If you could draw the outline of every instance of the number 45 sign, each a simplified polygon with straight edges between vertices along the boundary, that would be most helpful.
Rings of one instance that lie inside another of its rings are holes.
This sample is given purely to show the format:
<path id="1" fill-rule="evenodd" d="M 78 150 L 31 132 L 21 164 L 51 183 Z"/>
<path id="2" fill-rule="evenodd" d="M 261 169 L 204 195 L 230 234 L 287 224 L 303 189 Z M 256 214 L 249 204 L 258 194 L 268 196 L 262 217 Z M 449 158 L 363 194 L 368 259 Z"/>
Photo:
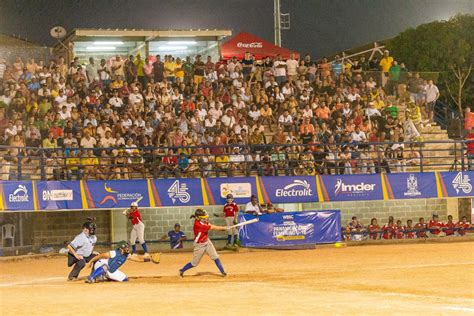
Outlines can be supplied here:
<path id="1" fill-rule="evenodd" d="M 460 190 L 464 193 L 467 194 L 471 193 L 472 189 L 472 185 L 470 183 L 470 178 L 468 174 L 463 174 L 463 172 L 459 172 L 455 177 L 452 182 L 453 187 L 458 195 Z"/>

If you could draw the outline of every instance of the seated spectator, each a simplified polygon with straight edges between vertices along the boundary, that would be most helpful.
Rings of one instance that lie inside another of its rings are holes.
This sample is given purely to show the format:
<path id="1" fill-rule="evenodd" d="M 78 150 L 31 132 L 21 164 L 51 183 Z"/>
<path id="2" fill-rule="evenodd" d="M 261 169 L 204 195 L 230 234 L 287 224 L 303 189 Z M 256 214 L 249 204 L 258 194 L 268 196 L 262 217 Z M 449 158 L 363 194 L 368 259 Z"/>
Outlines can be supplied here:
<path id="1" fill-rule="evenodd" d="M 393 216 L 389 216 L 388 223 L 383 226 L 382 229 L 382 238 L 385 239 L 392 239 L 396 236 L 394 236 L 394 232 L 396 229 L 396 227 Z"/>
<path id="2" fill-rule="evenodd" d="M 284 212 L 284 209 L 282 208 L 274 207 L 272 203 L 270 202 L 268 202 L 266 206 L 266 208 L 265 213 L 270 214 L 275 213 L 279 213 Z"/>
<path id="3" fill-rule="evenodd" d="M 247 203 L 245 207 L 245 211 L 244 212 L 248 214 L 258 215 L 262 215 L 264 212 L 262 207 L 261 206 L 257 201 L 257 197 L 254 195 L 252 195 L 251 198 L 250 202 Z"/>
<path id="4" fill-rule="evenodd" d="M 411 239 L 415 238 L 415 230 L 413 226 L 412 225 L 412 220 L 410 219 L 408 220 L 407 221 L 407 226 L 405 228 L 406 232 L 405 233 L 405 238 L 407 239 Z"/>
<path id="5" fill-rule="evenodd" d="M 452 215 L 448 215 L 448 221 L 445 223 L 443 225 L 445 236 L 453 236 L 455 235 L 455 231 L 456 223 L 453 222 L 453 217 Z"/>
<path id="6" fill-rule="evenodd" d="M 405 226 L 402 225 L 402 221 L 401 220 L 397 220 L 396 225 L 394 231 L 394 238 L 399 239 L 403 239 L 404 237 Z"/>
<path id="7" fill-rule="evenodd" d="M 128 159 L 124 150 L 120 149 L 117 153 L 113 160 L 113 165 L 115 178 L 119 180 L 123 179 L 124 180 L 128 180 L 129 178 Z"/>
<path id="8" fill-rule="evenodd" d="M 379 239 L 380 239 L 380 227 L 377 222 L 377 220 L 376 218 L 372 218 L 369 227 L 368 225 L 369 238 L 374 240 Z"/>
<path id="9" fill-rule="evenodd" d="M 366 230 L 363 225 L 363 224 L 359 222 L 356 216 L 353 216 L 351 221 L 347 224 L 346 229 L 347 236 L 349 240 L 360 241 L 364 239 L 364 234 Z"/>
<path id="10" fill-rule="evenodd" d="M 179 223 L 176 223 L 173 230 L 170 230 L 167 234 L 162 236 L 160 240 L 169 240 L 170 242 L 170 248 L 174 250 L 183 248 L 183 242 L 188 239 L 187 238 L 184 232 L 181 231 L 181 227 Z"/>
<path id="11" fill-rule="evenodd" d="M 230 159 L 228 155 L 224 154 L 220 155 L 217 155 L 215 159 L 215 166 L 214 166 L 216 177 L 220 177 L 220 173 L 225 173 L 226 176 L 230 176 Z"/>
<path id="12" fill-rule="evenodd" d="M 81 159 L 81 168 L 83 171 L 83 179 L 85 180 L 89 180 L 89 178 L 97 179 L 99 160 L 94 154 L 93 150 L 91 149 L 87 149 L 89 150 L 84 150 Z"/>
<path id="13" fill-rule="evenodd" d="M 146 172 L 144 164 L 144 159 L 140 153 L 139 149 L 134 149 L 131 156 L 129 156 L 128 161 L 129 168 L 131 173 L 135 172 L 138 173 L 144 178 L 146 177 Z"/>
<path id="14" fill-rule="evenodd" d="M 466 234 L 467 230 L 467 229 L 471 228 L 471 224 L 467 221 L 467 217 L 465 216 L 463 216 L 461 220 L 456 225 L 457 230 L 458 228 L 458 235 L 463 236 Z"/>

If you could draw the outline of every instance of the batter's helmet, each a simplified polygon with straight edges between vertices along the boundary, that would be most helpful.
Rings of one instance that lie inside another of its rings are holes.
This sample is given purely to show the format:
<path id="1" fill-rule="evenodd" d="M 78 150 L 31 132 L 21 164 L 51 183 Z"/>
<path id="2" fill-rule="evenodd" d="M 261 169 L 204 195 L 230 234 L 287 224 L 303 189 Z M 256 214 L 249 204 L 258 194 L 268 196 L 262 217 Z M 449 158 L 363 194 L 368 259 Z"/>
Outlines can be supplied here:
<path id="1" fill-rule="evenodd" d="M 131 205 L 131 207 L 138 207 L 138 203 L 136 202 L 132 202 Z"/>
<path id="2" fill-rule="evenodd" d="M 96 224 L 90 221 L 89 221 L 85 223 L 84 223 L 82 227 L 87 229 L 88 229 L 90 235 L 95 235 L 96 228 Z"/>
<path id="3" fill-rule="evenodd" d="M 234 199 L 233 195 L 229 193 L 228 195 L 227 193 L 226 200 L 229 201 L 229 200 L 233 201 Z"/>
<path id="4" fill-rule="evenodd" d="M 203 209 L 200 208 L 196 209 L 195 214 L 192 216 L 199 220 L 203 219 L 207 219 L 209 217 L 208 213 Z"/>

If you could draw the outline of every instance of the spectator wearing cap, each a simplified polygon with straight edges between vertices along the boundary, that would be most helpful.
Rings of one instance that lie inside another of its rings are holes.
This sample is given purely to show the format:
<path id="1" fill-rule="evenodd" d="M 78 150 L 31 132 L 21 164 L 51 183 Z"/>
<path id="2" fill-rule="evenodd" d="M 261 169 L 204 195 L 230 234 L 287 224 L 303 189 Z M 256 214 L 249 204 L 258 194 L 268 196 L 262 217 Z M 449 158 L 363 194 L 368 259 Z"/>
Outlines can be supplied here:
<path id="1" fill-rule="evenodd" d="M 160 240 L 169 240 L 170 242 L 170 248 L 174 250 L 183 248 L 183 242 L 188 239 L 187 238 L 184 232 L 181 231 L 181 225 L 178 223 L 176 223 L 173 230 L 170 230 L 167 234 L 162 236 Z"/>

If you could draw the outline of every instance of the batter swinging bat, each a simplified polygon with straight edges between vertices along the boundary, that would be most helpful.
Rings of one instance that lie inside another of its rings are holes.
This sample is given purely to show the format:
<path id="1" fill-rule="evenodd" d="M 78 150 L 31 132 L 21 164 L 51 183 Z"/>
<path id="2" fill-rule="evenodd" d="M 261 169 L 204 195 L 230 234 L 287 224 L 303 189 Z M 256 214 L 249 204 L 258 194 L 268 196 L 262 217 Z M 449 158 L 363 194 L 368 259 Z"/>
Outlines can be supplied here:
<path id="1" fill-rule="evenodd" d="M 230 228 L 234 228 L 243 226 L 254 223 L 258 222 L 260 220 L 257 218 L 249 220 L 242 222 L 241 222 L 235 225 L 231 226 L 228 227 Z"/>

